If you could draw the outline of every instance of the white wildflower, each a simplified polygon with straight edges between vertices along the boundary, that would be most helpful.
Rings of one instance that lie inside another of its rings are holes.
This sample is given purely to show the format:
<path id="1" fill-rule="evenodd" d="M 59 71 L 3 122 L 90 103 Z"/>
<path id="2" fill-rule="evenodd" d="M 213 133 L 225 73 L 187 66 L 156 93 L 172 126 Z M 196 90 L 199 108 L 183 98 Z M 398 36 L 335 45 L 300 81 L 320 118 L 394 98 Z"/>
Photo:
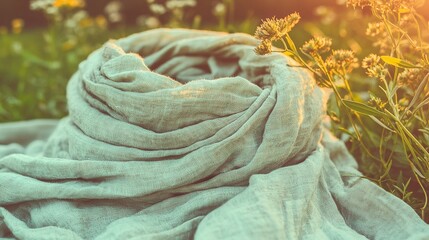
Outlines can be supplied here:
<path id="1" fill-rule="evenodd" d="M 113 1 L 109 2 L 105 7 L 104 10 L 106 14 L 111 14 L 120 12 L 120 11 L 122 7 L 122 6 L 121 2 L 117 1 Z"/>
<path id="2" fill-rule="evenodd" d="M 122 7 L 122 6 L 121 2 L 117 1 L 110 1 L 106 6 L 104 10 L 110 22 L 114 23 L 119 22 L 122 20 L 122 16 L 120 12 Z"/>
<path id="3" fill-rule="evenodd" d="M 30 9 L 33 10 L 44 10 L 53 5 L 54 0 L 32 0 L 30 4 Z"/>
<path id="4" fill-rule="evenodd" d="M 214 9 L 213 10 L 213 15 L 218 16 L 216 17 L 224 16 L 226 13 L 226 8 L 225 4 L 221 3 L 217 3 Z"/>
<path id="5" fill-rule="evenodd" d="M 174 9 L 188 7 L 192 7 L 196 6 L 196 1 L 194 0 L 168 0 L 166 3 L 166 7 L 169 9 Z"/>
<path id="6" fill-rule="evenodd" d="M 161 15 L 167 12 L 166 11 L 166 10 L 164 6 L 163 5 L 154 3 L 154 4 L 149 5 L 149 7 L 152 13 L 156 14 L 157 15 Z"/>
<path id="7" fill-rule="evenodd" d="M 146 27 L 150 28 L 150 29 L 159 27 L 161 24 L 159 20 L 158 19 L 158 18 L 151 16 L 153 17 L 148 17 L 145 22 Z"/>

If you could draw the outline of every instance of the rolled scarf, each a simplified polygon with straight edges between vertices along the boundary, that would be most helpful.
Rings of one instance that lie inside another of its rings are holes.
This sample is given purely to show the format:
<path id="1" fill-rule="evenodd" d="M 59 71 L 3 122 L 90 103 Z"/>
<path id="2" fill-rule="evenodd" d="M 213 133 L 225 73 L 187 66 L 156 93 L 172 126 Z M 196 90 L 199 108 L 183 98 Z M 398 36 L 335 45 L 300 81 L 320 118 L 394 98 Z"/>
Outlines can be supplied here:
<path id="1" fill-rule="evenodd" d="M 343 145 L 323 128 L 322 121 L 325 111 L 323 93 L 309 73 L 287 57 L 279 53 L 259 57 L 252 51 L 258 42 L 248 35 L 179 29 L 158 29 L 132 35 L 116 41 L 110 41 L 83 61 L 67 86 L 69 116 L 58 122 L 35 121 L 0 124 L 0 232 L 0 237 L 26 239 L 304 239 L 428 239 L 429 228 L 408 205 L 360 176 L 356 163 Z"/>

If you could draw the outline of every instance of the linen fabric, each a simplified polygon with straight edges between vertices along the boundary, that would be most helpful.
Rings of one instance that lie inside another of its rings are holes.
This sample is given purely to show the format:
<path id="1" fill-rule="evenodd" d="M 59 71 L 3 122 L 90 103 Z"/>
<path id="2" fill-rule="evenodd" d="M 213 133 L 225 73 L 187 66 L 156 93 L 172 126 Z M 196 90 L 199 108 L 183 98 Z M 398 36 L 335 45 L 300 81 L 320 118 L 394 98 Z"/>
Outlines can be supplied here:
<path id="1" fill-rule="evenodd" d="M 429 228 L 407 204 L 360 176 L 356 163 L 343 144 L 323 128 L 322 121 L 324 114 L 324 95 L 310 74 L 286 56 L 276 53 L 266 56 L 257 56 L 252 49 L 259 43 L 249 35 L 178 29 L 158 29 L 132 35 L 116 41 L 110 41 L 83 61 L 67 86 L 69 115 L 60 121 L 40 120 L 0 124 L 0 237 L 7 239 L 219 239 L 429 239 Z"/>

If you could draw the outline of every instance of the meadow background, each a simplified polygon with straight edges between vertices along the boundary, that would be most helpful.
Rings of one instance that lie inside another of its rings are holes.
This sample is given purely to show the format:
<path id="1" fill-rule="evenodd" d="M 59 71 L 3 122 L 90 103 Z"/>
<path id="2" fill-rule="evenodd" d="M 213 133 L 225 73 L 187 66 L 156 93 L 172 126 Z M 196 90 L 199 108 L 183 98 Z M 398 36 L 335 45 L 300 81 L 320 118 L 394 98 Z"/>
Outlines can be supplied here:
<path id="1" fill-rule="evenodd" d="M 368 9 L 346 7 L 347 0 L 301 0 L 297 1 L 271 0 L 126 0 L 119 1 L 105 0 L 90 1 L 77 0 L 0 0 L 0 123 L 39 118 L 52 118 L 57 119 L 67 115 L 65 91 L 68 80 L 77 69 L 78 65 L 90 53 L 108 40 L 123 37 L 133 33 L 160 27 L 182 27 L 254 34 L 262 19 L 276 16 L 280 18 L 294 12 L 299 12 L 302 20 L 289 34 L 296 46 L 302 46 L 313 36 L 327 36 L 332 38 L 332 49 L 351 49 L 357 58 L 362 59 L 372 53 L 379 52 L 380 36 L 372 37 L 368 30 L 368 24 L 375 21 L 374 13 Z M 393 137 L 371 118 L 363 117 L 363 121 L 370 131 L 358 139 L 354 138 L 355 133 L 349 122 L 339 119 L 342 109 L 332 98 L 329 103 L 329 115 L 333 121 L 332 131 L 345 142 L 352 154 L 356 157 L 365 176 L 410 204 L 423 219 L 429 221 L 428 201 L 426 192 L 429 188 L 429 158 L 427 154 L 429 139 L 428 107 L 423 104 L 417 116 L 419 123 L 407 122 L 403 124 L 415 137 L 416 142 L 408 144 L 400 137 Z M 380 94 L 377 77 L 365 75 L 365 69 L 358 69 L 352 73 L 347 73 L 347 88 L 352 89 L 352 93 L 339 93 L 341 98 L 356 100 L 366 104 L 372 94 Z M 429 2 L 423 2 L 417 10 L 426 20 L 429 16 Z M 410 88 L 398 98 L 410 101 L 412 95 L 419 91 Z M 429 88 L 423 85 L 421 103 L 427 99 Z M 389 129 L 393 128 L 387 120 L 379 119 L 382 125 Z M 410 146 L 420 143 L 421 147 L 417 155 Z M 403 66 L 395 66 L 387 70 L 399 73 Z M 417 57 L 410 57 L 407 61 L 420 64 Z M 360 120 L 359 109 L 355 108 L 352 113 Z M 424 29 L 422 38 L 429 41 L 426 29 Z M 381 104 L 389 99 L 380 97 Z M 396 149 L 383 145 L 386 143 L 392 145 Z M 367 152 L 363 152 L 362 146 L 366 146 Z M 415 167 L 414 161 L 419 164 L 420 168 Z M 422 77 L 415 82 L 423 82 Z"/>

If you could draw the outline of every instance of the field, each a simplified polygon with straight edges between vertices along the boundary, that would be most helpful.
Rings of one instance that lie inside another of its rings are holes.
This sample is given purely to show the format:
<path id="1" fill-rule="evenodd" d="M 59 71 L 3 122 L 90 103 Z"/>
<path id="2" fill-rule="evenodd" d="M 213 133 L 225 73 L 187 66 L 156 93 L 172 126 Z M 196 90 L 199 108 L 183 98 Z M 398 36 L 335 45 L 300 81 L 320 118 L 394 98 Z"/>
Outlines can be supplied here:
<path id="1" fill-rule="evenodd" d="M 427 39 L 429 30 L 426 21 L 414 12 L 414 6 L 404 4 L 386 7 L 377 5 L 365 6 L 366 11 L 362 11 L 360 1 L 349 1 L 349 8 L 344 5 L 334 8 L 321 6 L 316 9 L 318 18 L 310 20 L 285 19 L 292 26 L 280 36 L 263 35 L 266 30 L 281 30 L 278 19 L 268 19 L 258 28 L 261 20 L 253 17 L 238 21 L 230 21 L 235 1 L 222 1 L 212 10 L 216 21 L 207 22 L 200 16 L 189 17 L 186 12 L 193 7 L 191 0 L 189 6 L 170 7 L 162 5 L 151 7 L 152 15 L 143 17 L 136 25 L 121 23 L 120 7 L 113 5 L 102 15 L 91 16 L 83 10 L 84 1 L 70 0 L 54 6 L 33 6 L 34 11 L 44 12 L 49 23 L 46 27 L 26 29 L 26 22 L 19 18 L 14 19 L 8 26 L 0 26 L 0 95 L 0 122 L 8 122 L 39 118 L 60 118 L 68 115 L 65 91 L 68 80 L 77 69 L 78 65 L 87 55 L 110 39 L 115 39 L 156 27 L 183 27 L 255 34 L 262 42 L 259 54 L 269 54 L 272 44 L 313 72 L 320 86 L 331 89 L 334 93 L 328 103 L 328 114 L 331 119 L 333 132 L 346 143 L 349 149 L 358 161 L 365 176 L 411 205 L 424 220 L 429 221 L 427 189 L 429 189 L 429 98 L 428 74 L 429 64 Z M 318 36 L 311 41 L 312 36 Z"/>

